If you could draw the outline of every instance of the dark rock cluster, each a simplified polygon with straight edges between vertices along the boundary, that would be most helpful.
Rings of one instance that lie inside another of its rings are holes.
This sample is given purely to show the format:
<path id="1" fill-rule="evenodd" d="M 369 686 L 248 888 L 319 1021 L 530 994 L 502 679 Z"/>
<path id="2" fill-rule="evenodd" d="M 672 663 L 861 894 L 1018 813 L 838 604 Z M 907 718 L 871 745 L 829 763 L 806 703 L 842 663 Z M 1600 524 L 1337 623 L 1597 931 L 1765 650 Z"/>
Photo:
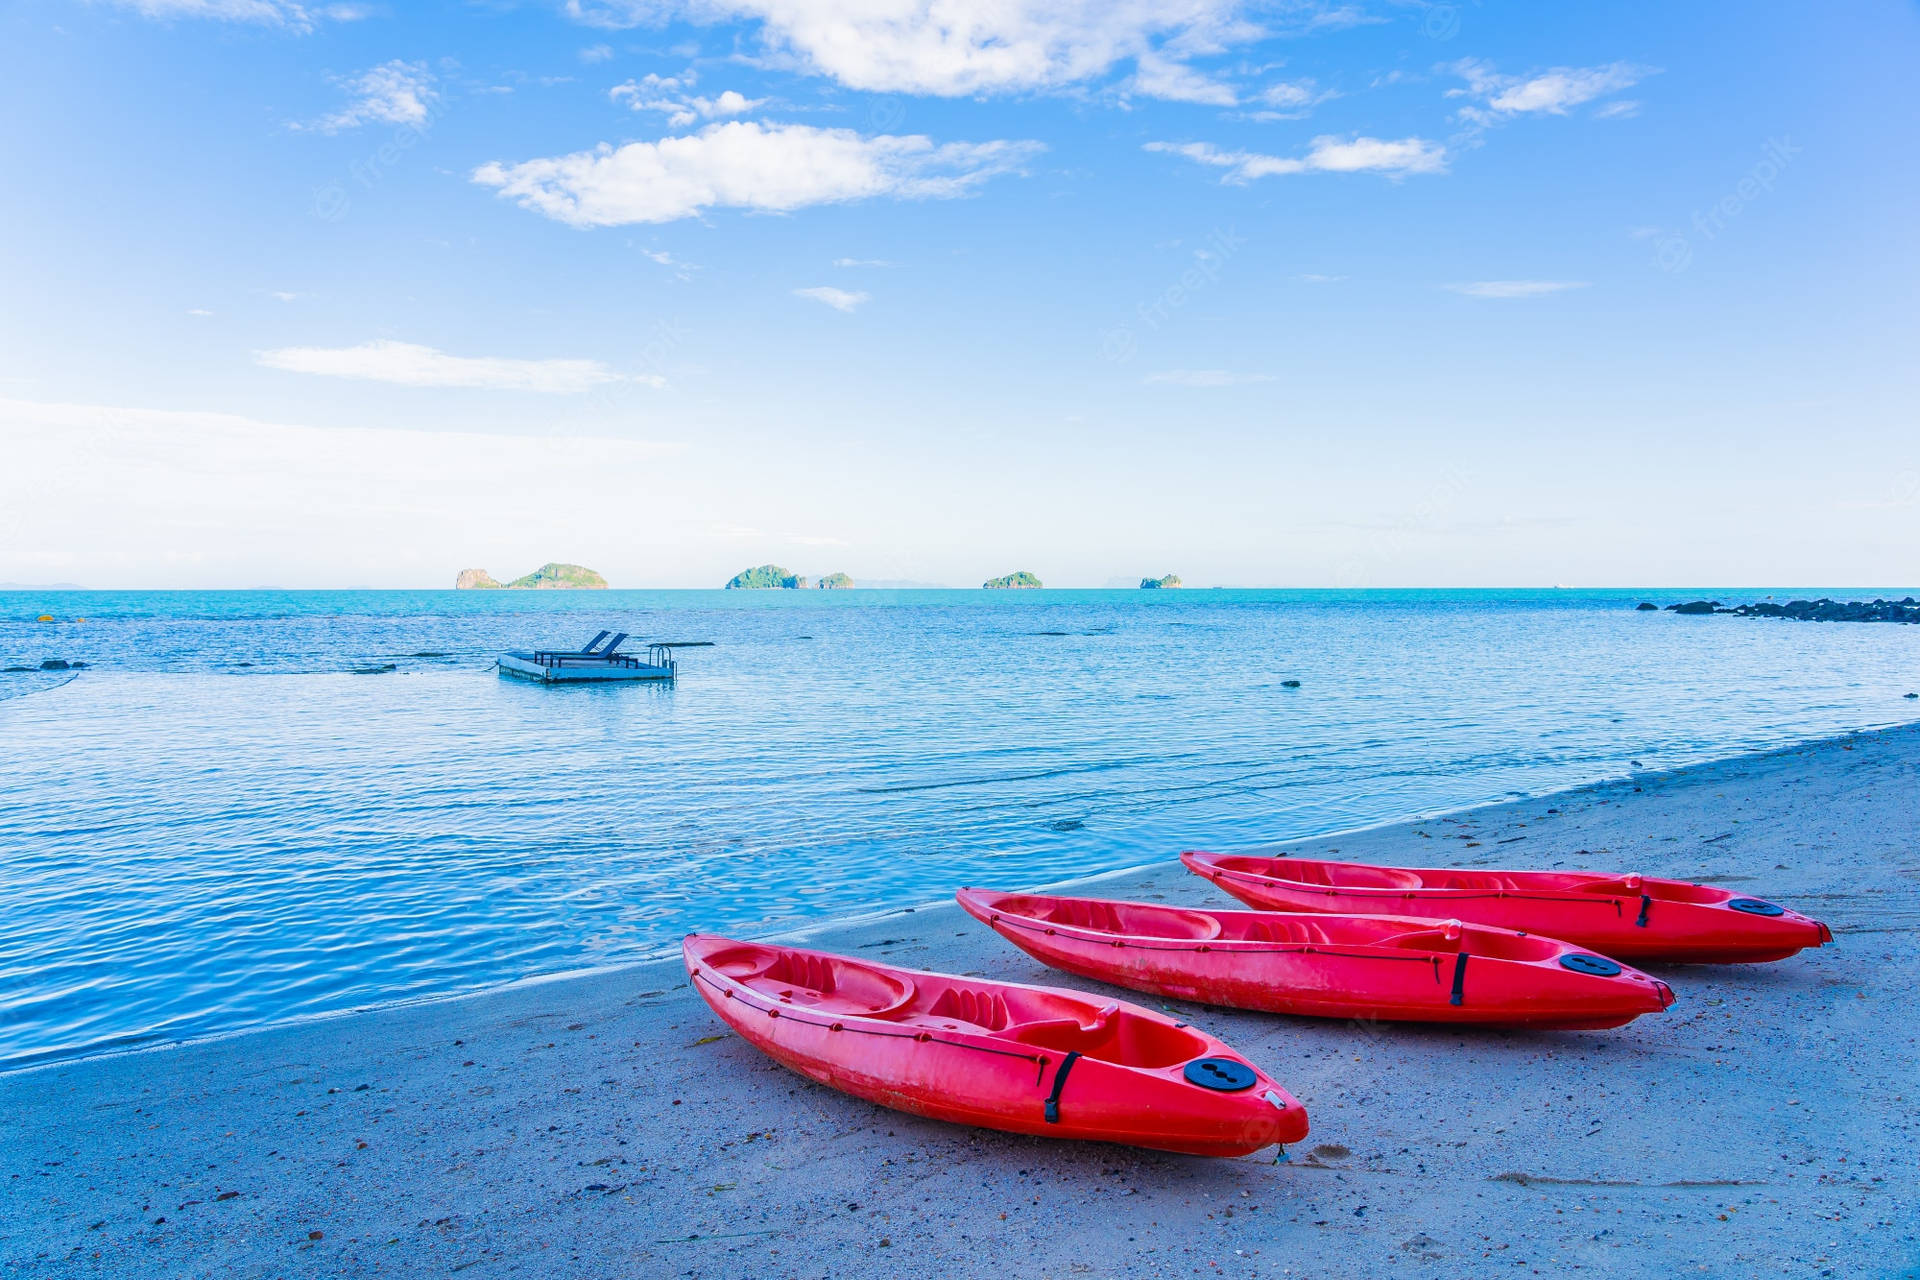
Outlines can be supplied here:
<path id="1" fill-rule="evenodd" d="M 1666 610 L 1682 615 L 1727 614 L 1749 617 L 1763 617 L 1813 621 L 1920 623 L 1920 602 L 1909 596 L 1901 600 L 1837 601 L 1825 597 L 1815 600 L 1796 600 L 1781 604 L 1768 601 L 1729 607 L 1717 601 L 1699 600 L 1669 605 Z"/>

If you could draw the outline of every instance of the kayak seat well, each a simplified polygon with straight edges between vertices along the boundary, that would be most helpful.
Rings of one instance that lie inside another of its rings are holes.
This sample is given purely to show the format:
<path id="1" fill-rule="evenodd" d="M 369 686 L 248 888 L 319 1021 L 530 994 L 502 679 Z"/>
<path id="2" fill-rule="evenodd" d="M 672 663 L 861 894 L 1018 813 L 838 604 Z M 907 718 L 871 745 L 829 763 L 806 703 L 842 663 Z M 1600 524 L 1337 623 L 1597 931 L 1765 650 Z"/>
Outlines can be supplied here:
<path id="1" fill-rule="evenodd" d="M 1425 879 L 1425 887 L 1437 889 L 1515 892 L 1523 887 L 1515 877 L 1495 872 L 1478 872 L 1445 871 L 1429 874 Z"/>
<path id="2" fill-rule="evenodd" d="M 1359 864 L 1331 863 L 1316 860 L 1249 856 L 1220 858 L 1214 865 L 1229 873 L 1260 875 L 1298 883 L 1331 888 L 1410 889 L 1421 887 L 1421 878 L 1412 871 Z"/>
<path id="3" fill-rule="evenodd" d="M 1233 931 L 1233 939 L 1252 942 L 1303 945 L 1323 945 L 1333 941 L 1324 926 L 1309 920 L 1287 919 L 1253 919 Z"/>
<path id="4" fill-rule="evenodd" d="M 1120 1010 L 1117 1005 L 1107 1006 L 1090 1026 L 1069 1018 L 1017 1027 L 1008 1034 L 1013 1039 L 1029 1045 L 1135 1067 L 1154 1069 L 1177 1065 L 1205 1054 L 1207 1039 L 1181 1027 Z"/>
<path id="5" fill-rule="evenodd" d="M 1219 937 L 1221 930 L 1220 920 L 1205 912 L 1094 899 L 1060 898 L 1030 898 L 1006 903 L 1002 909 L 1015 914 L 1025 914 L 1048 923 L 1097 932 L 1127 936 L 1203 940 Z"/>
<path id="6" fill-rule="evenodd" d="M 1562 945 L 1556 941 L 1489 928 L 1461 927 L 1458 922 L 1448 922 L 1446 926 L 1409 931 L 1381 939 L 1380 945 L 1451 954 L 1464 951 L 1470 955 L 1493 959 L 1523 962 L 1537 962 L 1554 958 L 1561 953 Z"/>
<path id="7" fill-rule="evenodd" d="M 751 974 L 733 974 L 723 962 L 714 966 L 761 992 L 787 1003 L 829 1013 L 842 1013 L 859 1016 L 884 1016 L 910 1003 L 916 995 L 915 985 L 903 977 L 852 961 L 802 952 L 777 952 L 766 966 Z"/>
<path id="8" fill-rule="evenodd" d="M 971 1025 L 985 1031 L 1001 1031 L 1009 1025 L 1011 1019 L 1005 1000 L 997 992 L 955 986 L 942 991 L 927 1010 L 928 1017 Z"/>

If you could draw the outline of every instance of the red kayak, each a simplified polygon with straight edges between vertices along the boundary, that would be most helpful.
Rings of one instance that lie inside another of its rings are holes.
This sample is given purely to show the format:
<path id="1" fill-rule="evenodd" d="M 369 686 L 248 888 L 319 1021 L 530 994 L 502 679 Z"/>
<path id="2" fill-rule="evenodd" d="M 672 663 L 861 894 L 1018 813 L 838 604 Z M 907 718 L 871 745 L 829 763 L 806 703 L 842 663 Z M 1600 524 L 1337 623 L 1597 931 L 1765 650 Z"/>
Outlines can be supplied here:
<path id="1" fill-rule="evenodd" d="M 1564 1029 L 1608 1029 L 1672 1005 L 1673 993 L 1663 982 L 1555 939 L 1478 926 L 1407 918 L 1191 910 L 1158 905 L 966 889 L 955 895 L 963 908 L 1037 960 L 1059 969 L 1121 986 L 1183 1000 L 1293 1015 Z"/>
<path id="2" fill-rule="evenodd" d="M 1146 1009 L 1066 990 L 919 972 L 813 951 L 691 934 L 682 949 L 693 985 L 721 1019 L 745 1039 L 786 1066 L 820 1083 L 891 1108 L 957 1123 L 1035 1135 L 1105 1141 L 1196 1155 L 1235 1156 L 1302 1139 L 1309 1128 L 1303 1107 L 1276 1083 L 1212 1036 Z"/>
<path id="3" fill-rule="evenodd" d="M 1642 876 L 1583 873 L 1400 868 L 1330 861 L 1190 852 L 1180 855 L 1185 866 L 1251 906 L 1273 910 L 1451 918 L 1492 927 L 1547 935 L 1620 959 L 1726 963 L 1773 961 L 1833 941 L 1825 924 L 1768 902 L 1714 887 Z"/>

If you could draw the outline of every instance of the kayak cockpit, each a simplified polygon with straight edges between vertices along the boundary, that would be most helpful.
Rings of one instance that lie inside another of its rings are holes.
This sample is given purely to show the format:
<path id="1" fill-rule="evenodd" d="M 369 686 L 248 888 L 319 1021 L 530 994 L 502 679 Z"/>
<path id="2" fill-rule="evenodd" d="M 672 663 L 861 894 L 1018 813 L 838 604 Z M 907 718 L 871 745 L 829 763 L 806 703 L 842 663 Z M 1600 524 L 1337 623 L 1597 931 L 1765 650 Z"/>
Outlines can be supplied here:
<path id="1" fill-rule="evenodd" d="M 831 1018 L 870 1019 L 923 1030 L 988 1034 L 1040 1048 L 1149 1069 L 1175 1065 L 1207 1052 L 1207 1039 L 1170 1022 L 1114 1003 L 1079 997 L 1063 991 L 907 973 L 839 956 L 738 942 L 720 946 L 702 958 L 709 969 L 774 1007 Z"/>
<path id="2" fill-rule="evenodd" d="M 1041 923 L 1109 935 L 1206 941 L 1221 936 L 1222 922 L 1210 912 L 1105 900 L 1020 894 L 992 895 L 991 910 Z"/>

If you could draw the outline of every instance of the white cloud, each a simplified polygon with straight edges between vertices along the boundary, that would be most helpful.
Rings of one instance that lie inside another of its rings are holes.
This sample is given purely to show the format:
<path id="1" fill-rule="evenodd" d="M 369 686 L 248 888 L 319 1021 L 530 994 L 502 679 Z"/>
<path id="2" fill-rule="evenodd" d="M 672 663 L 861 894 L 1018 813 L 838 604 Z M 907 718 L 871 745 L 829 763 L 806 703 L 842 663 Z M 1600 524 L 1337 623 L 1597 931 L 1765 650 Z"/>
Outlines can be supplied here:
<path id="1" fill-rule="evenodd" d="M 276 299 L 285 303 L 290 303 L 299 299 L 302 295 L 296 292 L 284 291 L 280 291 L 276 290 L 271 292 L 271 296 Z"/>
<path id="2" fill-rule="evenodd" d="M 834 260 L 833 265 L 839 268 L 881 268 L 890 267 L 894 265 L 890 261 L 875 259 L 859 259 L 843 257 Z"/>
<path id="3" fill-rule="evenodd" d="M 952 96 L 1048 89 L 1084 82 L 1143 55 L 1182 60 L 1260 38 L 1266 30 L 1242 16 L 1243 0 L 1001 0 L 988 4 L 948 0 L 608 0 L 569 0 L 567 11 L 578 20 L 597 26 L 620 27 L 677 18 L 713 23 L 758 21 L 760 39 L 776 59 L 858 90 Z M 1344 11 L 1311 4 L 1295 5 L 1310 26 Z"/>
<path id="4" fill-rule="evenodd" d="M 689 91 L 696 79 L 695 72 L 689 71 L 678 77 L 664 77 L 651 73 L 638 80 L 630 80 L 611 89 L 609 95 L 614 102 L 625 101 L 634 111 L 653 111 L 667 114 L 669 127 L 684 127 L 700 120 L 738 116 L 765 104 L 768 98 L 749 99 L 735 90 L 727 90 L 712 98 L 691 95 Z"/>
<path id="5" fill-rule="evenodd" d="M 1506 280 L 1508 281 L 1486 281 L 1450 284 L 1444 287 L 1450 290 L 1471 297 L 1490 299 L 1507 299 L 1533 297 L 1567 290 L 1587 287 L 1586 281 Z"/>
<path id="6" fill-rule="evenodd" d="M 585 47 L 579 50 L 578 56 L 583 63 L 595 64 L 611 60 L 614 56 L 614 50 L 608 44 L 600 43 Z"/>
<path id="7" fill-rule="evenodd" d="M 1130 85 L 1132 91 L 1143 96 L 1170 101 L 1227 107 L 1238 105 L 1238 94 L 1232 86 L 1176 60 L 1151 52 L 1143 52 L 1138 56 L 1135 75 Z"/>
<path id="8" fill-rule="evenodd" d="M 473 171 L 472 180 L 552 218 L 579 227 L 667 221 L 694 216 L 713 207 L 779 211 L 886 196 L 900 200 L 965 196 L 991 177 L 1013 171 L 1043 149 L 1039 143 L 1015 141 L 936 144 L 924 136 L 863 136 L 851 130 L 737 121 L 710 125 L 696 134 L 628 144 L 515 164 L 489 163 Z"/>
<path id="9" fill-rule="evenodd" d="M 1281 81 L 1268 86 L 1250 100 L 1264 108 L 1250 113 L 1254 119 L 1266 121 L 1302 118 L 1316 105 L 1338 96 L 1337 91 L 1320 89 L 1311 78 L 1291 82 Z"/>
<path id="10" fill-rule="evenodd" d="M 331 133 L 372 123 L 420 126 L 426 122 L 432 105 L 439 97 L 432 75 L 424 62 L 408 62 L 396 59 L 351 77 L 336 77 L 335 82 L 352 98 L 345 108 L 315 123 L 314 128 Z"/>
<path id="11" fill-rule="evenodd" d="M 1271 375 L 1234 373 L 1226 370 L 1173 370 L 1149 374 L 1143 381 L 1150 385 L 1172 385 L 1193 388 L 1214 388 L 1274 381 Z"/>
<path id="12" fill-rule="evenodd" d="M 1268 176 L 1318 172 L 1379 172 L 1396 179 L 1409 174 L 1446 172 L 1446 146 L 1414 137 L 1398 140 L 1386 140 L 1364 137 L 1347 140 L 1328 134 L 1315 138 L 1305 157 L 1282 157 L 1242 151 L 1225 151 L 1206 143 L 1183 143 L 1151 142 L 1144 145 L 1148 151 L 1179 155 L 1202 164 L 1230 170 L 1221 180 L 1237 184 Z"/>
<path id="13" fill-rule="evenodd" d="M 593 360 L 454 356 L 422 345 L 380 339 L 349 348 L 288 347 L 256 352 L 257 364 L 286 371 L 422 387 L 464 387 L 566 394 L 583 392 L 605 383 L 632 381 L 661 388 L 666 381 L 657 375 L 624 376 Z"/>
<path id="14" fill-rule="evenodd" d="M 1642 104 L 1638 100 L 1622 99 L 1604 105 L 1596 109 L 1593 114 L 1598 119 L 1626 118 L 1637 115 Z"/>
<path id="15" fill-rule="evenodd" d="M 1306 273 L 1298 277 L 1301 281 L 1312 284 L 1323 284 L 1339 282 L 1346 280 L 1348 276 L 1314 273 Z"/>
<path id="16" fill-rule="evenodd" d="M 641 248 L 639 252 L 645 257 L 661 266 L 670 268 L 674 271 L 676 278 L 682 281 L 691 281 L 700 267 L 678 258 L 668 251 Z"/>
<path id="17" fill-rule="evenodd" d="M 1563 116 L 1571 108 L 1624 89 L 1657 72 L 1653 69 L 1622 62 L 1587 68 L 1557 67 L 1527 78 L 1499 75 L 1490 63 L 1481 60 L 1465 59 L 1445 68 L 1468 82 L 1465 88 L 1449 90 L 1447 96 L 1477 98 L 1495 117 L 1538 112 Z M 1462 112 L 1463 117 L 1477 123 L 1487 123 L 1487 114 L 1472 108 Z"/>
<path id="18" fill-rule="evenodd" d="M 120 0 L 121 4 L 151 18 L 196 18 L 257 23 L 289 27 L 301 31 L 310 30 L 314 23 L 313 13 L 302 5 L 284 0 Z M 351 19 L 355 14 L 338 15 L 322 10 L 325 16 Z"/>
<path id="19" fill-rule="evenodd" d="M 855 291 L 851 292 L 828 286 L 794 289 L 797 296 L 813 299 L 842 312 L 851 312 L 861 305 L 870 300 L 870 295 L 865 292 Z"/>

